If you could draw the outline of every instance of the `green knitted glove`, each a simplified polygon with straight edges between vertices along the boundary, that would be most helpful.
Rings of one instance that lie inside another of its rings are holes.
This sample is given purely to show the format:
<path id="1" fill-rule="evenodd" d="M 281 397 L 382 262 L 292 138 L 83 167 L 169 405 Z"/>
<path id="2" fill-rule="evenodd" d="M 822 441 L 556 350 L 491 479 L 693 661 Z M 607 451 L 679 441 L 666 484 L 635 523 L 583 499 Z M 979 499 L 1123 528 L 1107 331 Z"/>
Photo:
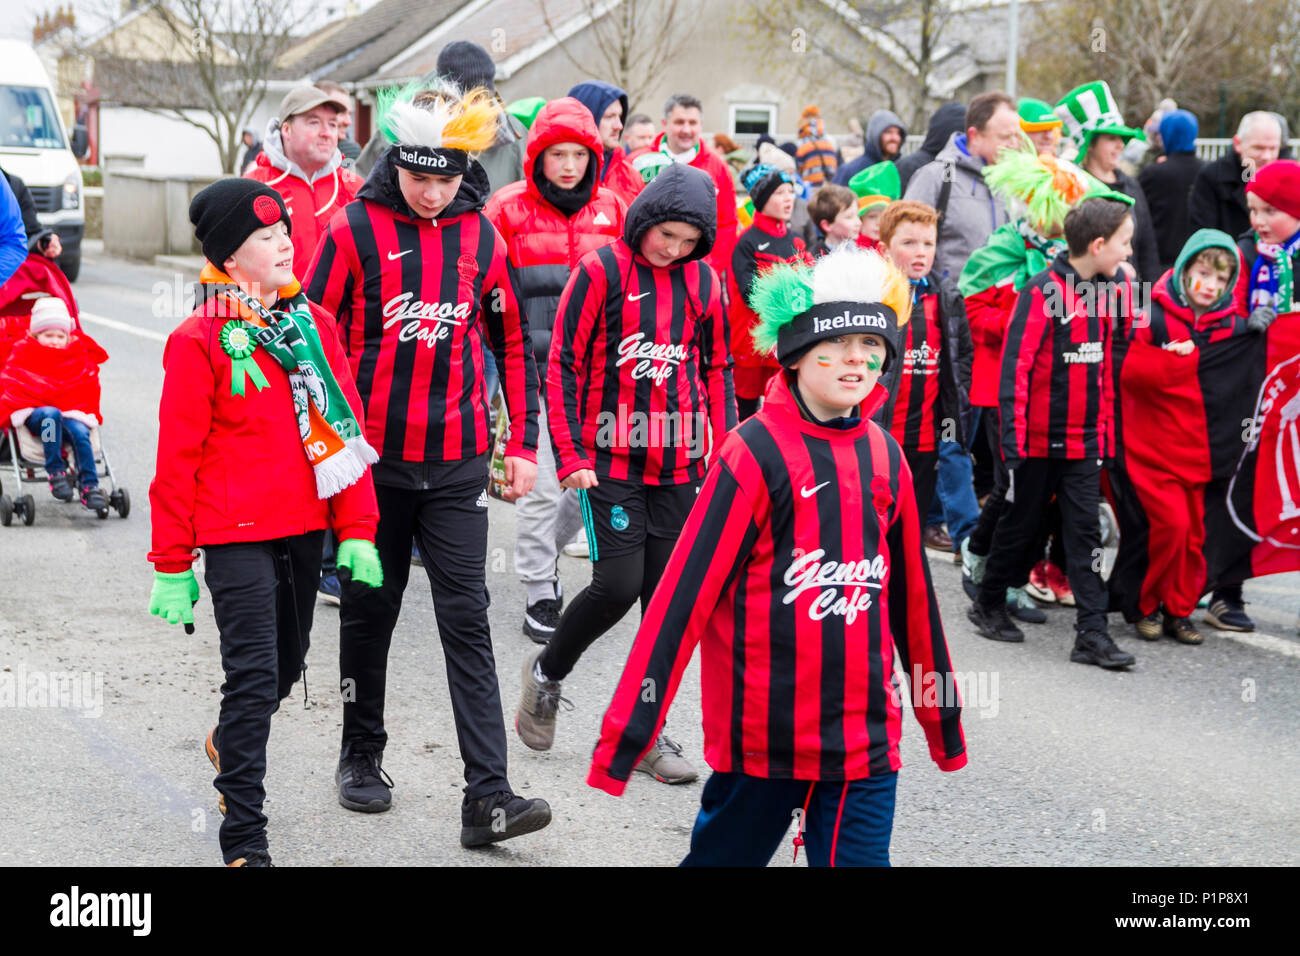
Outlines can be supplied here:
<path id="1" fill-rule="evenodd" d="M 340 570 L 346 569 L 350 572 L 352 580 L 373 588 L 379 588 L 383 582 L 382 566 L 374 543 L 361 539 L 348 539 L 340 542 L 337 552 L 336 564 Z"/>
<path id="2" fill-rule="evenodd" d="M 193 625 L 193 607 L 199 598 L 199 586 L 192 569 L 179 573 L 168 573 L 156 572 L 149 603 L 149 614 L 165 618 L 170 625 L 182 623 Z"/>

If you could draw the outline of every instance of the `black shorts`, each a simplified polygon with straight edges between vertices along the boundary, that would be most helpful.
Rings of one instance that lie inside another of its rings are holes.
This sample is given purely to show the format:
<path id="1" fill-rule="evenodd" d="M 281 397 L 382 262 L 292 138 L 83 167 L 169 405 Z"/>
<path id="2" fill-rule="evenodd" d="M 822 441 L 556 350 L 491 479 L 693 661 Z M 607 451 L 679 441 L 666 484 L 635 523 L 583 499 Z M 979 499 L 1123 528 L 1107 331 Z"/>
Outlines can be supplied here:
<path id="1" fill-rule="evenodd" d="M 701 482 L 697 481 L 675 485 L 648 485 L 601 477 L 597 487 L 578 491 L 581 511 L 588 539 L 591 561 L 628 554 L 642 549 L 648 537 L 672 540 L 677 539 L 697 498 Z"/>

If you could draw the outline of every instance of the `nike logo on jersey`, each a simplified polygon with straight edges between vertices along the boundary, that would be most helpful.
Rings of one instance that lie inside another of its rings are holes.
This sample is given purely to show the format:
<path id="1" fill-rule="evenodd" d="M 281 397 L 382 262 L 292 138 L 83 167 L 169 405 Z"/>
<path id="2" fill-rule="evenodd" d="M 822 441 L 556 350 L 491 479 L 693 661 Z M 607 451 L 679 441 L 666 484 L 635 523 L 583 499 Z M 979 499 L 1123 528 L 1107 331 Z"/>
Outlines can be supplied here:
<path id="1" fill-rule="evenodd" d="M 398 259 L 407 254 L 413 250 L 405 250 L 395 254 L 390 251 L 387 255 L 388 260 L 391 261 Z"/>
<path id="2" fill-rule="evenodd" d="M 634 302 L 639 300 L 650 294 L 649 292 L 646 292 L 635 295 L 631 295 L 627 296 L 628 301 Z"/>
<path id="3" fill-rule="evenodd" d="M 599 211 L 593 220 L 593 225 L 607 225 L 612 224 L 603 211 Z"/>
<path id="4" fill-rule="evenodd" d="M 813 496 L 822 488 L 829 484 L 829 481 L 825 481 L 810 489 L 806 487 L 800 489 L 802 497 L 806 499 Z"/>
<path id="5" fill-rule="evenodd" d="M 764 242 L 766 243 L 759 244 L 756 248 L 761 251 L 766 249 L 770 244 L 770 242 Z"/>

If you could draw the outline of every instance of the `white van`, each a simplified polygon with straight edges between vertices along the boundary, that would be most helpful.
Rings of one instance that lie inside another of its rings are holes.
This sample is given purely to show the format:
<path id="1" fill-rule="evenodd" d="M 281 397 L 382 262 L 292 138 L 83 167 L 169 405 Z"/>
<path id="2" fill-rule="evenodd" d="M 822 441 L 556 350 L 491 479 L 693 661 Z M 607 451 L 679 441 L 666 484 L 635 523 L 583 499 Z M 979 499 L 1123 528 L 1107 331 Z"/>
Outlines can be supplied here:
<path id="1" fill-rule="evenodd" d="M 0 39 L 0 169 L 23 180 L 32 193 L 40 222 L 57 233 L 64 251 L 57 262 L 71 281 L 79 274 L 84 220 L 81 171 L 73 151 L 85 153 L 85 131 L 77 130 L 77 143 L 71 141 L 57 108 L 55 94 L 43 65 L 30 45 L 16 40 Z"/>

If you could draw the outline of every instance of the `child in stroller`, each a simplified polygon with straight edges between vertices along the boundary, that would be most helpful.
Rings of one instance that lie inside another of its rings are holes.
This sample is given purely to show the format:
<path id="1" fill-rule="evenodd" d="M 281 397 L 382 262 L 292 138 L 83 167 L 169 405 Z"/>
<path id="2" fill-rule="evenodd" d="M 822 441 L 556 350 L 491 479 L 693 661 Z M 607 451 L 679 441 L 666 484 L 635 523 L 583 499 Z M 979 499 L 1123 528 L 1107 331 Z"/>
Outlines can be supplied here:
<path id="1" fill-rule="evenodd" d="M 0 371 L 0 425 L 26 429 L 39 438 L 45 451 L 45 466 L 53 496 L 60 501 L 72 500 L 75 489 L 68 475 L 62 451 L 65 433 L 72 443 L 78 472 L 77 479 L 81 502 L 89 511 L 104 512 L 108 506 L 100 489 L 90 431 L 101 423 L 99 367 L 109 356 L 91 337 L 75 328 L 74 321 L 62 299 L 50 296 L 36 300 L 27 334 L 14 343 Z"/>

